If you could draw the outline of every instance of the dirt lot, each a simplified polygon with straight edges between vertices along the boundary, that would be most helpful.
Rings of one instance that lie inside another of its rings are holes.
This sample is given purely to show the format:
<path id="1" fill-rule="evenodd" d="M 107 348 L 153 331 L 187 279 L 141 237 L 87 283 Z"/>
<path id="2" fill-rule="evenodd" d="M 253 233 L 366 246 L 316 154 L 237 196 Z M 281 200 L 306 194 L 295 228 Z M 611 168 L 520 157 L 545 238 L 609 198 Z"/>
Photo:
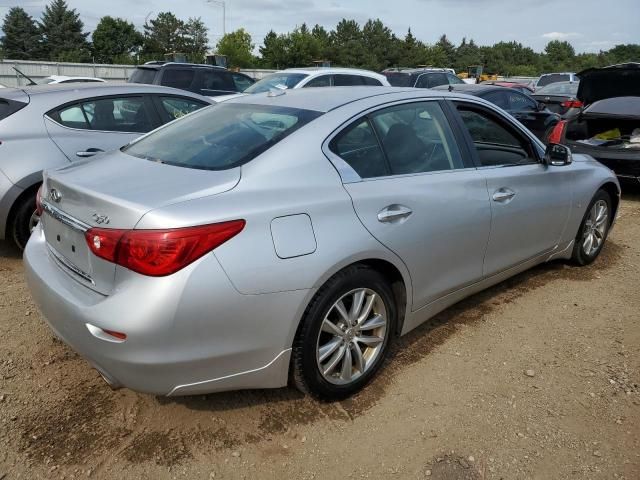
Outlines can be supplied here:
<path id="1" fill-rule="evenodd" d="M 638 193 L 625 197 L 618 223 L 601 258 L 591 267 L 579 269 L 559 263 L 542 266 L 465 301 L 403 339 L 379 379 L 356 398 L 336 404 L 320 404 L 291 390 L 241 392 L 170 400 L 141 395 L 125 390 L 111 391 L 86 363 L 51 335 L 31 301 L 23 280 L 23 268 L 17 252 L 0 243 L 0 479 L 29 478 L 178 478 L 323 479 L 344 478 L 527 479 L 640 479 L 640 197 Z"/>

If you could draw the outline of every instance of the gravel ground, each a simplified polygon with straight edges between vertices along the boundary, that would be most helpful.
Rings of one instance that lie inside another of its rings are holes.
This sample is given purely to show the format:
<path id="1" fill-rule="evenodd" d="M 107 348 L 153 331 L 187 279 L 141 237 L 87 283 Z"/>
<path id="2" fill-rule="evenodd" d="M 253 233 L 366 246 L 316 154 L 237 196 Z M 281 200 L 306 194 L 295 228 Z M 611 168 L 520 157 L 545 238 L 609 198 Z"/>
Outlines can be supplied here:
<path id="1" fill-rule="evenodd" d="M 150 397 L 125 390 L 111 391 L 83 360 L 52 336 L 30 298 L 23 279 L 23 268 L 19 255 L 6 244 L 0 244 L 0 479 L 30 478 L 109 478 L 200 479 L 223 478 L 272 479 L 393 478 L 461 480 L 466 479 L 640 479 L 640 193 L 625 196 L 619 220 L 600 259 L 587 269 L 556 263 L 541 266 L 460 303 L 399 341 L 393 357 L 373 384 L 353 399 L 335 404 L 318 403 L 290 389 L 241 392 L 175 399 Z"/>

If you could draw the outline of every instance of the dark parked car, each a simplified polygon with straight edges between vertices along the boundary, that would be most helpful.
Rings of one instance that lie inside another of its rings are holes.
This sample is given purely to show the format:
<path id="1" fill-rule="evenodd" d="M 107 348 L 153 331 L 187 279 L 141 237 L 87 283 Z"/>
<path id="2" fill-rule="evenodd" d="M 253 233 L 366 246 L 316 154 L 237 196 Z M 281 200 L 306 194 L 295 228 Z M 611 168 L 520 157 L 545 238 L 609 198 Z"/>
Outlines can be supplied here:
<path id="1" fill-rule="evenodd" d="M 629 63 L 601 68 L 592 68 L 579 73 L 581 79 L 576 98 L 584 104 L 578 114 L 558 124 L 550 136 L 550 142 L 568 145 L 573 152 L 588 154 L 613 170 L 619 179 L 629 181 L 636 185 L 640 182 L 640 63 Z"/>
<path id="2" fill-rule="evenodd" d="M 451 85 L 464 84 L 463 81 L 446 69 L 420 68 L 402 68 L 398 69 L 388 69 L 382 72 L 392 86 L 401 87 L 430 88 L 445 85 Z"/>
<path id="3" fill-rule="evenodd" d="M 516 118 L 541 140 L 546 141 L 546 139 L 560 120 L 559 116 L 548 109 L 542 104 L 538 103 L 530 96 L 510 88 L 506 88 L 492 85 L 484 85 L 465 84 L 461 85 L 452 85 L 448 87 L 436 87 L 437 90 L 448 90 L 477 96 L 495 104 Z"/>
<path id="4" fill-rule="evenodd" d="M 549 110 L 558 114 L 565 118 L 577 113 L 582 106 L 582 102 L 577 99 L 577 93 L 580 82 L 560 82 L 551 84 L 536 91 L 533 97 L 537 101 L 545 104 Z"/>
<path id="5" fill-rule="evenodd" d="M 129 79 L 129 83 L 149 84 L 160 85 L 184 90 L 210 97 L 225 95 L 242 92 L 256 81 L 252 78 L 241 73 L 233 72 L 221 67 L 199 64 L 151 62 L 137 67 Z"/>

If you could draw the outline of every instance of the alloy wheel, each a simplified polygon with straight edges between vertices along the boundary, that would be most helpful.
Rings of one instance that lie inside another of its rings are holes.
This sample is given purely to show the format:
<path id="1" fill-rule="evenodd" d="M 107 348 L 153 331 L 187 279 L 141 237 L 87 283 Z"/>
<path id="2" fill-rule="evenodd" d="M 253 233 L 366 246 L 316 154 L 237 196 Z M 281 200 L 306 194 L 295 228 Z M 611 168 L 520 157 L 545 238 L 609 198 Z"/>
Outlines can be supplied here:
<path id="1" fill-rule="evenodd" d="M 585 223 L 583 231 L 582 243 L 582 247 L 584 254 L 590 257 L 594 255 L 601 247 L 605 239 L 608 226 L 609 212 L 609 208 L 607 202 L 603 200 L 598 200 L 592 207 Z"/>
<path id="2" fill-rule="evenodd" d="M 316 349 L 316 358 L 318 367 L 323 378 L 332 384 L 341 385 L 348 384 L 356 380 L 371 368 L 382 351 L 388 331 L 388 310 L 379 294 L 370 289 L 362 288 L 350 291 L 335 302 L 324 317 L 318 338 Z"/>

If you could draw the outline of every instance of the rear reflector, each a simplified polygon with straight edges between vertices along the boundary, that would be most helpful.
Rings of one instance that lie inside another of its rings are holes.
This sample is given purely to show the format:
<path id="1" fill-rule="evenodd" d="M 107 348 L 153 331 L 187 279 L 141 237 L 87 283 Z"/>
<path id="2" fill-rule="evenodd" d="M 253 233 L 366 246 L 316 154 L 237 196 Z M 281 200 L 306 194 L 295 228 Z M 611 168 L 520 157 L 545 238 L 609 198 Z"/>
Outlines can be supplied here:
<path id="1" fill-rule="evenodd" d="M 565 108 L 581 108 L 584 106 L 582 101 L 576 100 L 570 100 L 561 103 L 561 106 Z"/>
<path id="2" fill-rule="evenodd" d="M 563 139 L 566 127 L 567 122 L 564 120 L 560 120 L 556 125 L 547 139 L 547 143 L 552 144 L 561 144 Z"/>
<path id="3" fill-rule="evenodd" d="M 115 331 L 110 330 L 102 329 L 103 332 L 119 340 L 126 340 L 127 336 L 125 333 L 123 333 Z"/>
<path id="4" fill-rule="evenodd" d="M 93 228 L 84 233 L 89 249 L 97 256 L 144 275 L 158 277 L 170 275 L 180 270 L 232 238 L 243 230 L 245 225 L 244 219 L 202 226 L 163 230 L 125 230 Z"/>

